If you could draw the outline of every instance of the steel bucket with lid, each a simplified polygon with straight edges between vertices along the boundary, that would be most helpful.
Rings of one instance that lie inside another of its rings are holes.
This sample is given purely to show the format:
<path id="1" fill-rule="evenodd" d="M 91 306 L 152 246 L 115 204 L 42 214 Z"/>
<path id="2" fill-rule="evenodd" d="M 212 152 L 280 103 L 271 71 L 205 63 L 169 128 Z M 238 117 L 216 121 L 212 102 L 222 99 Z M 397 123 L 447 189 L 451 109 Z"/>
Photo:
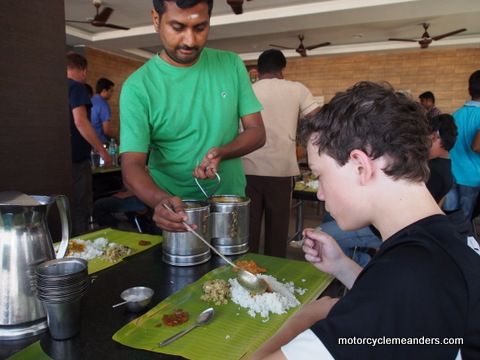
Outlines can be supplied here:
<path id="1" fill-rule="evenodd" d="M 200 264 L 207 262 L 211 257 L 210 248 L 200 240 L 193 234 L 189 232 L 174 232 L 164 231 L 162 244 L 163 250 L 163 261 L 168 264 L 179 266 L 188 266 Z M 209 225 L 210 205 L 207 201 L 187 200 L 183 200 L 184 210 L 188 217 L 188 223 L 198 225 L 197 231 L 209 242 L 210 236 Z"/>
<path id="2" fill-rule="evenodd" d="M 244 253 L 248 251 L 249 225 L 249 215 L 250 199 L 246 197 L 231 195 L 215 195 L 210 197 L 211 211 L 210 217 L 211 231 L 211 243 L 221 252 L 226 255 L 235 255 Z"/>
<path id="3" fill-rule="evenodd" d="M 218 182 L 217 186 L 210 197 L 201 186 L 195 178 L 195 180 L 198 186 L 206 197 L 210 205 L 210 228 L 211 244 L 221 252 L 226 255 L 236 255 L 246 253 L 248 250 L 249 226 L 249 217 L 250 199 L 246 197 L 235 195 L 213 195 L 220 185 L 221 180 L 219 175 L 215 172 Z"/>

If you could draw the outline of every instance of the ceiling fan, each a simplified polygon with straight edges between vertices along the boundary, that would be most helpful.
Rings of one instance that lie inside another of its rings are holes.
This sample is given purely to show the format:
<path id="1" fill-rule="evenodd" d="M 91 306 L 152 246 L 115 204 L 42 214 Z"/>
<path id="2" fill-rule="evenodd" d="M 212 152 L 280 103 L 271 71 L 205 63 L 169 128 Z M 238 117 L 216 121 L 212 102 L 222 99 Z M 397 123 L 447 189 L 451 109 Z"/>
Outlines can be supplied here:
<path id="1" fill-rule="evenodd" d="M 99 27 L 105 27 L 124 30 L 129 30 L 130 28 L 112 24 L 106 22 L 114 11 L 115 10 L 109 7 L 104 7 L 100 13 L 99 9 L 102 5 L 102 0 L 93 0 L 92 2 L 96 9 L 96 15 L 91 19 L 85 21 L 71 20 L 66 20 L 66 22 L 83 23 L 88 23 L 94 26 Z"/>
<path id="2" fill-rule="evenodd" d="M 464 28 L 460 29 L 441 35 L 436 36 L 431 38 L 427 30 L 428 29 L 430 24 L 428 23 L 422 23 L 423 29 L 424 27 L 424 32 L 421 39 L 420 40 L 410 39 L 391 38 L 388 40 L 398 41 L 417 42 L 419 43 L 421 48 L 424 49 L 428 47 L 432 42 L 432 41 L 436 41 L 446 37 L 451 36 L 456 34 L 468 30 Z"/>
<path id="3" fill-rule="evenodd" d="M 230 5 L 234 13 L 238 15 L 243 13 L 243 1 L 245 0 L 227 0 L 227 4 Z M 252 0 L 248 0 L 246 1 L 250 1 Z"/>
<path id="4" fill-rule="evenodd" d="M 304 36 L 302 35 L 298 35 L 300 42 L 299 46 L 296 48 L 287 47 L 279 45 L 269 44 L 270 46 L 287 49 L 293 49 L 303 57 L 307 56 L 306 52 L 308 51 L 306 50 L 312 50 L 321 47 L 326 46 L 331 44 L 330 42 L 326 42 L 314 45 L 308 46 L 304 46 L 303 44 Z"/>

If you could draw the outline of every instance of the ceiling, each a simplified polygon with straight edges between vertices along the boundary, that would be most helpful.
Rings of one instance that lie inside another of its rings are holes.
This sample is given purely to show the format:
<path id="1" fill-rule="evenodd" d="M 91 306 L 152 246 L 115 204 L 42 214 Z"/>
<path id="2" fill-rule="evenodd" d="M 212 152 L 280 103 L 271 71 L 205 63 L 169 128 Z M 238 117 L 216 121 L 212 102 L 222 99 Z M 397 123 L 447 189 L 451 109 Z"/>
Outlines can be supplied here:
<path id="1" fill-rule="evenodd" d="M 419 51 L 454 48 L 480 48 L 480 0 L 252 0 L 243 2 L 243 14 L 235 15 L 226 0 L 215 0 L 211 22 L 211 28 L 207 47 L 231 51 L 240 55 L 244 61 L 256 60 L 262 51 L 272 48 L 271 44 L 294 48 L 299 45 L 298 35 L 304 35 L 304 45 L 308 46 L 330 41 L 331 45 L 308 51 L 308 57 L 334 56 L 372 52 Z M 107 23 L 129 27 L 131 30 L 119 30 L 79 23 L 66 23 L 67 45 L 77 47 L 88 46 L 145 62 L 162 49 L 159 39 L 153 28 L 150 12 L 152 5 L 152 0 L 105 0 L 100 10 L 105 6 L 115 9 Z M 65 18 L 71 20 L 81 20 L 92 19 L 96 12 L 91 0 L 65 0 Z M 417 42 L 388 41 L 389 38 L 420 39 L 423 33 L 422 23 L 430 23 L 429 33 L 432 38 L 465 27 L 467 31 L 432 42 L 428 49 L 421 49 Z M 301 57 L 293 50 L 283 50 L 286 57 Z"/>

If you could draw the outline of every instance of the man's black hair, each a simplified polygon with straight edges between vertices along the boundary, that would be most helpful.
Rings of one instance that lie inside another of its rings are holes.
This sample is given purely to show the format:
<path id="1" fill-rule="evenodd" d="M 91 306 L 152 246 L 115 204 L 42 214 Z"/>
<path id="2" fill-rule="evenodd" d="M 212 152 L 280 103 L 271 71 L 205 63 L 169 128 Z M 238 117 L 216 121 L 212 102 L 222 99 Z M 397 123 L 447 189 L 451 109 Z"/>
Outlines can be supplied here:
<path id="1" fill-rule="evenodd" d="M 431 121 L 432 132 L 438 132 L 441 140 L 441 144 L 442 148 L 448 151 L 452 149 L 455 144 L 458 133 L 457 128 L 455 124 L 454 119 L 450 114 L 439 114 L 441 115 L 434 116 Z"/>
<path id="2" fill-rule="evenodd" d="M 174 2 L 179 8 L 184 9 L 190 8 L 198 4 L 203 2 L 207 3 L 208 7 L 208 12 L 211 17 L 211 15 L 213 7 L 213 0 L 153 0 L 153 5 L 155 10 L 160 17 L 165 11 L 165 2 Z"/>
<path id="3" fill-rule="evenodd" d="M 435 103 L 435 98 L 434 94 L 430 91 L 427 91 L 419 95 L 419 98 L 422 99 L 432 100 L 432 103 Z"/>
<path id="4" fill-rule="evenodd" d="M 258 72 L 261 74 L 271 73 L 275 73 L 280 71 L 286 67 L 286 58 L 280 50 L 274 49 L 270 49 L 265 51 L 259 56 L 257 64 L 258 68 Z"/>
<path id="5" fill-rule="evenodd" d="M 104 90 L 108 90 L 115 85 L 114 84 L 111 80 L 105 78 L 101 78 L 97 81 L 96 88 L 96 93 L 99 94 Z"/>
<path id="6" fill-rule="evenodd" d="M 474 99 L 480 99 L 480 70 L 478 70 L 471 74 L 471 75 L 469 79 L 469 92 L 473 100 Z"/>

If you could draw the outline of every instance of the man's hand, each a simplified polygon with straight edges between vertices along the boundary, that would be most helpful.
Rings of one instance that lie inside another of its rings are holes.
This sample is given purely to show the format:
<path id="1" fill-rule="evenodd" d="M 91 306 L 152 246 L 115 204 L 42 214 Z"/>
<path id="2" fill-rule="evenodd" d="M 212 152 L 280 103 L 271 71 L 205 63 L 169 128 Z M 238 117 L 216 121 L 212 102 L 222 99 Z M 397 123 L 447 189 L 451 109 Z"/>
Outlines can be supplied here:
<path id="1" fill-rule="evenodd" d="M 180 197 L 176 196 L 166 196 L 158 203 L 154 209 L 153 221 L 155 221 L 156 225 L 164 230 L 171 232 L 183 232 L 188 231 L 182 222 L 188 222 L 188 217 L 184 211 L 183 203 Z M 163 204 L 167 205 L 175 212 L 172 212 L 166 209 Z M 191 224 L 192 229 L 197 229 L 197 225 Z"/>
<path id="2" fill-rule="evenodd" d="M 104 164 L 102 166 L 103 168 L 107 168 L 112 167 L 113 163 L 113 160 L 110 154 L 104 148 L 104 151 L 99 152 L 99 154 L 102 158 L 104 160 Z"/>
<path id="3" fill-rule="evenodd" d="M 216 177 L 215 173 L 219 173 L 218 172 L 219 165 L 222 159 L 222 155 L 221 148 L 217 147 L 214 147 L 209 150 L 200 163 L 193 171 L 193 176 L 199 179 L 215 179 Z"/>

